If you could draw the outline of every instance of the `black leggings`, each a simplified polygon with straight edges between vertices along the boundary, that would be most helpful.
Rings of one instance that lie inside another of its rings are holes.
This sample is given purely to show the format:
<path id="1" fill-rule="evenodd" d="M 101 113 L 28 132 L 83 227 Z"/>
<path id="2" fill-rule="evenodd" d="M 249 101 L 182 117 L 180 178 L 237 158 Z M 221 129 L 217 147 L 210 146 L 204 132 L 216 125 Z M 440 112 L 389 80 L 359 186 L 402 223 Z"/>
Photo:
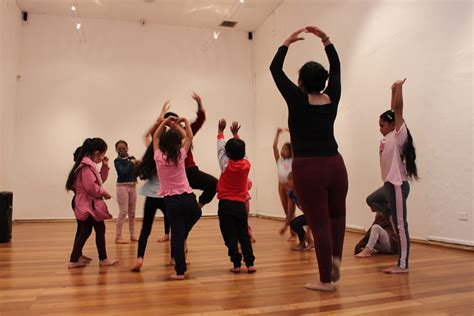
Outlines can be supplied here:
<path id="1" fill-rule="evenodd" d="M 220 228 L 225 244 L 228 249 L 228 254 L 232 263 L 235 268 L 241 267 L 241 263 L 242 255 L 243 253 L 244 260 L 247 267 L 253 266 L 255 258 L 253 252 L 252 245 L 248 231 L 248 216 L 246 211 L 245 202 L 225 200 L 219 200 L 218 212 Z M 242 252 L 240 254 L 238 247 L 238 243 L 240 243 Z"/>
<path id="2" fill-rule="evenodd" d="M 199 198 L 199 204 L 204 205 L 210 203 L 214 197 L 216 193 L 218 180 L 213 176 L 199 170 L 200 169 L 196 166 L 186 169 L 186 174 L 191 188 L 201 190 L 203 191 Z"/>
<path id="3" fill-rule="evenodd" d="M 144 210 L 144 214 L 142 226 L 138 244 L 138 248 L 137 257 L 144 258 L 145 251 L 147 244 L 148 238 L 151 232 L 157 208 L 163 212 L 165 220 L 165 233 L 169 234 L 169 226 L 168 221 L 165 210 L 165 205 L 164 198 L 146 197 L 145 201 Z"/>
<path id="4" fill-rule="evenodd" d="M 96 235 L 96 244 L 99 256 L 99 260 L 103 260 L 107 259 L 106 247 L 105 236 L 105 230 L 106 230 L 104 221 L 97 221 L 90 215 L 85 221 L 79 221 L 80 229 L 79 235 L 74 243 L 73 249 L 70 258 L 70 262 L 77 262 L 82 254 L 82 250 L 94 227 Z"/>
<path id="5" fill-rule="evenodd" d="M 306 238 L 306 233 L 304 229 L 304 226 L 308 225 L 306 218 L 304 215 L 301 215 L 295 218 L 290 222 L 290 226 L 292 230 L 296 232 L 300 241 L 301 242 L 305 242 Z"/>
<path id="6" fill-rule="evenodd" d="M 169 218 L 171 229 L 171 255 L 175 260 L 175 269 L 177 275 L 185 275 L 186 267 L 184 243 L 188 236 L 192 228 L 201 216 L 202 212 L 197 203 L 194 193 L 186 193 L 178 195 L 168 196 L 164 198 L 165 202 L 166 212 Z"/>

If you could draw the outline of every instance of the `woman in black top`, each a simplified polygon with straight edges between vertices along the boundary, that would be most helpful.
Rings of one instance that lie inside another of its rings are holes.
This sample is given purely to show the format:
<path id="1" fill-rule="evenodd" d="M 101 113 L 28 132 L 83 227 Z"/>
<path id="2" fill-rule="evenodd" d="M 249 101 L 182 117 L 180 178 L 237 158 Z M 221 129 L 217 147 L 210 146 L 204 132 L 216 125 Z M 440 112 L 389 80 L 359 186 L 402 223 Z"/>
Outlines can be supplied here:
<path id="1" fill-rule="evenodd" d="M 309 26 L 293 33 L 278 50 L 270 67 L 273 78 L 288 107 L 289 114 L 288 121 L 294 153 L 293 167 L 292 168 L 296 195 L 299 197 L 300 204 L 314 236 L 320 277 L 320 281 L 306 284 L 306 288 L 314 290 L 329 291 L 333 290 L 332 282 L 336 282 L 340 276 L 340 264 L 342 253 L 345 229 L 345 200 L 347 195 L 348 185 L 347 173 L 344 162 L 338 151 L 338 146 L 334 136 L 333 127 L 341 94 L 340 69 L 340 62 L 334 46 L 327 35 L 317 27 Z M 293 84 L 283 71 L 283 63 L 290 44 L 305 39 L 299 36 L 303 32 L 313 34 L 321 39 L 330 63 L 330 68 L 329 72 L 319 63 L 311 61 L 304 64 L 299 71 L 298 85 Z"/>

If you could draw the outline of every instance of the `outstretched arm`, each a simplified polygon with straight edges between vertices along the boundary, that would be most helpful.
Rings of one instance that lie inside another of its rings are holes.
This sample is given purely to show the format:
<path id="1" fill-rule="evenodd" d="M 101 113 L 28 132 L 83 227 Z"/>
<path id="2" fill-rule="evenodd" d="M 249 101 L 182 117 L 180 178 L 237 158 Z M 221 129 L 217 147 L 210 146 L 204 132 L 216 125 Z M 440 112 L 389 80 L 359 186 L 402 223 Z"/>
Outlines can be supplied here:
<path id="1" fill-rule="evenodd" d="M 392 84 L 392 95 L 391 108 L 393 112 L 394 110 L 395 116 L 395 130 L 398 132 L 403 124 L 404 120 L 403 115 L 403 102 L 402 87 L 406 80 L 406 78 L 402 80 L 398 80 Z"/>
<path id="2" fill-rule="evenodd" d="M 270 68 L 271 73 L 275 83 L 280 92 L 287 102 L 300 93 L 299 89 L 286 75 L 283 70 L 283 64 L 289 47 L 292 43 L 305 39 L 299 36 L 305 29 L 299 29 L 290 35 L 288 39 L 285 40 L 283 44 L 278 50 L 271 63 Z"/>
<path id="3" fill-rule="evenodd" d="M 229 159 L 225 151 L 225 143 L 224 132 L 226 125 L 226 121 L 225 119 L 221 119 L 218 123 L 217 147 L 217 156 L 221 172 L 224 171 L 228 164 Z"/>
<path id="4" fill-rule="evenodd" d="M 273 150 L 275 161 L 279 161 L 278 160 L 280 157 L 278 146 L 279 138 L 280 135 L 283 130 L 282 128 L 277 128 L 277 130 L 274 138 L 273 145 Z"/>
<path id="5" fill-rule="evenodd" d="M 179 118 L 176 122 L 175 128 L 179 129 L 182 135 L 183 133 L 185 136 L 182 143 L 182 148 L 186 151 L 184 152 L 188 152 L 192 144 L 193 138 L 193 133 L 188 120 L 185 118 Z M 183 122 L 185 126 L 184 128 L 179 124 Z M 184 130 L 184 134 L 183 132 L 182 130 Z"/>
<path id="6" fill-rule="evenodd" d="M 154 124 L 148 129 L 144 135 L 144 141 L 147 147 L 151 142 L 154 134 L 154 133 L 158 127 L 161 122 L 164 118 L 165 113 L 169 111 L 170 107 L 170 100 L 169 100 L 164 103 L 160 115 Z"/>
<path id="7" fill-rule="evenodd" d="M 195 92 L 193 92 L 192 97 L 196 102 L 198 107 L 196 120 L 194 121 L 190 124 L 193 135 L 195 135 L 199 130 L 202 126 L 206 118 L 205 112 L 202 103 L 201 97 Z"/>

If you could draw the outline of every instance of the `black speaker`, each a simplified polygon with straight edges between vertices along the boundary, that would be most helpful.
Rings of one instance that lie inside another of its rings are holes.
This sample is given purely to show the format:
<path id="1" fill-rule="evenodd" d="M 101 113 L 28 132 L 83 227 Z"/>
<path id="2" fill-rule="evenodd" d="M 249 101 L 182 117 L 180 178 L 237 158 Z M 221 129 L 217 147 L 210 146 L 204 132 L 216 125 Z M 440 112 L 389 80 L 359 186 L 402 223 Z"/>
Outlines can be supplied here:
<path id="1" fill-rule="evenodd" d="M 13 192 L 0 192 L 0 242 L 9 242 L 12 237 L 12 212 Z"/>
<path id="2" fill-rule="evenodd" d="M 252 32 L 248 32 L 248 39 L 251 40 L 253 39 L 253 33 Z"/>
<path id="3" fill-rule="evenodd" d="M 28 20 L 28 12 L 24 11 L 22 11 L 22 20 L 25 22 L 29 21 Z"/>

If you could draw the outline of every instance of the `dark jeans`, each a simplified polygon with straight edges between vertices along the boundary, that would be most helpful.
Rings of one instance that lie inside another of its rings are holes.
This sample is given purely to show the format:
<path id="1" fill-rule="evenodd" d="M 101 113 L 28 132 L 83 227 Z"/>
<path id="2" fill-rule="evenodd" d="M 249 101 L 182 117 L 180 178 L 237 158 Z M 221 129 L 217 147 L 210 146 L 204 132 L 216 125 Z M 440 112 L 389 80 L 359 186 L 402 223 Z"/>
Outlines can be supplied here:
<path id="1" fill-rule="evenodd" d="M 186 169 L 186 173 L 190 186 L 194 189 L 202 190 L 203 191 L 199 198 L 199 204 L 204 205 L 210 203 L 214 197 L 216 193 L 217 187 L 217 179 L 213 176 L 199 170 L 198 166 L 196 166 Z"/>
<path id="2" fill-rule="evenodd" d="M 143 222 L 138 244 L 138 248 L 137 257 L 143 258 L 145 253 L 146 248 L 148 239 L 151 232 L 157 208 L 163 212 L 165 220 L 165 233 L 169 233 L 169 227 L 167 221 L 168 221 L 165 209 L 165 203 L 164 198 L 146 197 L 145 201 Z"/>
<path id="3" fill-rule="evenodd" d="M 233 263 L 234 267 L 241 267 L 242 254 L 239 252 L 238 243 L 240 243 L 245 263 L 247 267 L 254 265 L 255 258 L 253 252 L 252 245 L 248 231 L 248 219 L 245 204 L 244 202 L 224 200 L 219 201 L 218 211 L 219 221 L 221 233 L 228 249 L 228 254 L 232 263 Z"/>
<path id="4" fill-rule="evenodd" d="M 82 254 L 82 250 L 94 227 L 96 235 L 96 244 L 99 256 L 99 260 L 103 260 L 107 259 L 106 247 L 105 238 L 105 230 L 106 230 L 104 221 L 97 221 L 90 215 L 85 221 L 79 221 L 80 229 L 79 237 L 75 240 L 72 252 L 70 258 L 70 262 L 77 262 Z"/>
<path id="5" fill-rule="evenodd" d="M 171 228 L 171 255 L 175 260 L 175 269 L 177 275 L 182 275 L 186 272 L 186 267 L 184 243 L 188 236 L 192 228 L 202 215 L 202 211 L 197 203 L 195 195 L 192 193 L 185 193 L 178 195 L 168 196 L 164 197 L 166 212 L 168 216 Z"/>
<path id="6" fill-rule="evenodd" d="M 292 230 L 296 232 L 300 241 L 301 242 L 305 242 L 306 238 L 306 236 L 305 238 L 306 233 L 304 229 L 304 226 L 308 225 L 307 221 L 304 215 L 301 215 L 295 218 L 290 222 L 290 226 Z"/>
<path id="7" fill-rule="evenodd" d="M 348 178 L 346 168 L 342 156 L 338 154 L 337 156 L 321 157 L 295 157 L 293 161 L 293 165 L 292 169 L 296 196 L 297 196 L 308 223 L 312 231 L 315 242 L 315 248 L 321 282 L 326 283 L 331 282 L 332 259 L 334 257 L 341 259 L 342 255 L 345 231 L 346 213 L 346 199 L 348 188 Z"/>
<path id="8" fill-rule="evenodd" d="M 375 212 L 378 211 L 382 212 L 385 216 L 389 217 L 392 214 L 388 205 L 388 199 L 385 188 L 382 186 L 373 192 L 366 198 L 366 202 L 371 209 L 371 210 Z"/>

